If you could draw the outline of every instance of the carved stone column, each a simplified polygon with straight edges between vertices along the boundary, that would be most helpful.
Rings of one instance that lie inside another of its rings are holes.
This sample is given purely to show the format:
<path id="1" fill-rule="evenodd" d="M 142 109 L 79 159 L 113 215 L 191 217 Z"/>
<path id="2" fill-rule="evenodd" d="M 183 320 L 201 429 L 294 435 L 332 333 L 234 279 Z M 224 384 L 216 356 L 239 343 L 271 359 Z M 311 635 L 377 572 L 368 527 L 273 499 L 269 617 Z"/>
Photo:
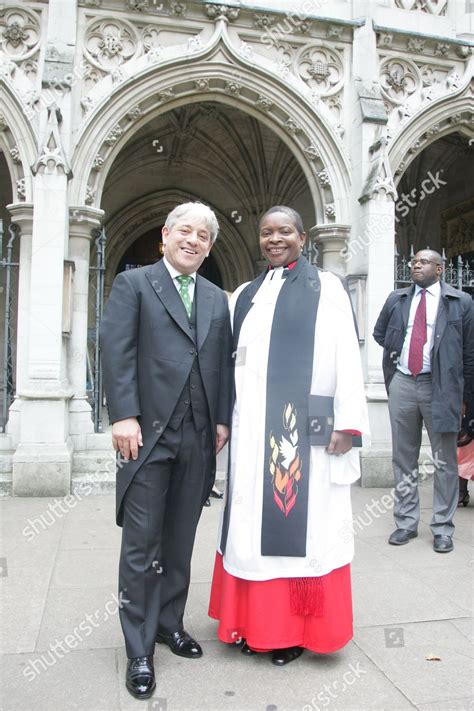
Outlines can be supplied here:
<path id="1" fill-rule="evenodd" d="M 317 246 L 319 253 L 319 266 L 332 272 L 339 274 L 344 275 L 346 271 L 344 257 L 346 247 L 350 232 L 350 227 L 345 225 L 328 224 L 314 226 L 310 230 L 310 235 L 311 239 Z"/>
<path id="2" fill-rule="evenodd" d="M 94 431 L 91 408 L 86 398 L 86 378 L 88 321 L 89 265 L 92 236 L 92 230 L 99 227 L 104 213 L 100 210 L 86 206 L 70 208 L 69 229 L 69 241 L 68 258 L 75 264 L 73 287 L 72 321 L 67 353 L 69 380 L 74 394 L 69 403 L 69 433 L 74 441 L 75 449 L 86 449 L 86 434 Z"/>
<path id="3" fill-rule="evenodd" d="M 66 376 L 66 348 L 63 336 L 65 298 L 64 282 L 67 239 L 67 183 L 71 173 L 64 154 L 59 131 L 60 113 L 53 104 L 48 110 L 48 121 L 37 159 L 32 169 L 35 176 L 33 186 L 34 203 L 31 260 L 29 323 L 29 339 L 26 363 L 26 373 L 17 394 L 20 402 L 18 445 L 13 457 L 13 494 L 23 496 L 61 496 L 70 492 L 72 448 L 68 435 L 68 402 L 73 394 Z"/>

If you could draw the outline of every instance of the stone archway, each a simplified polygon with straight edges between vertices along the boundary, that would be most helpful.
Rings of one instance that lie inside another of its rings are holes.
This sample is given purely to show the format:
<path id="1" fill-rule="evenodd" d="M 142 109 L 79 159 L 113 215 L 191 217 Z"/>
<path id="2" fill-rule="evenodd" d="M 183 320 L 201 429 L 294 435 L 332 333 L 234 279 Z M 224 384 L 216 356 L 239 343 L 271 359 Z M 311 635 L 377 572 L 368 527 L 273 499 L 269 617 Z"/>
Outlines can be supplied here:
<path id="1" fill-rule="evenodd" d="M 165 112 L 193 102 L 213 101 L 237 108 L 263 122 L 288 146 L 298 162 L 308 182 L 318 222 L 322 224 L 348 224 L 350 213 L 350 182 L 348 165 L 335 131 L 313 105 L 273 74 L 254 67 L 236 52 L 228 38 L 224 26 L 217 31 L 213 40 L 207 47 L 190 56 L 175 58 L 162 65 L 158 74 L 148 64 L 131 79 L 124 81 L 92 109 L 88 119 L 78 138 L 73 158 L 76 176 L 71 185 L 72 204 L 99 206 L 108 172 L 125 143 L 151 119 Z M 297 121 L 294 106 L 298 106 Z"/>

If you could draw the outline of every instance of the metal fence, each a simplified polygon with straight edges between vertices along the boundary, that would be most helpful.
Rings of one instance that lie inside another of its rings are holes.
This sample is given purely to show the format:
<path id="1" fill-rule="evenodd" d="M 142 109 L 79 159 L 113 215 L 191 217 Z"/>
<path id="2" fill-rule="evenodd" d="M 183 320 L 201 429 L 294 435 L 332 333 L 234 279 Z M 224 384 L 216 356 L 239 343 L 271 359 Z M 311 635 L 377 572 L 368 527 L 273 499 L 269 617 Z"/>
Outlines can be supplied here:
<path id="1" fill-rule="evenodd" d="M 91 260 L 89 286 L 89 315 L 92 316 L 88 334 L 87 363 L 87 395 L 93 411 L 93 419 L 95 432 L 102 431 L 103 386 L 102 381 L 102 370 L 100 353 L 99 331 L 103 311 L 105 271 L 105 259 L 106 237 L 104 228 L 97 230 L 93 230 L 92 235 L 95 239 L 94 250 Z"/>
<path id="2" fill-rule="evenodd" d="M 4 246 L 4 236 L 3 221 L 0 219 L 0 290 L 3 297 L 3 332 L 0 336 L 2 341 L 2 372 L 0 418 L 0 430 L 3 431 L 8 418 L 9 407 L 14 398 L 16 385 L 15 380 L 16 346 L 18 287 L 18 279 L 19 263 L 12 261 L 16 238 L 20 233 L 20 228 L 16 223 L 8 226 L 9 239 Z"/>
<path id="3" fill-rule="evenodd" d="M 444 247 L 442 252 L 443 268 L 441 279 L 455 288 L 466 291 L 470 293 L 474 293 L 474 263 L 467 259 L 463 260 L 461 256 L 459 256 L 447 259 Z M 394 267 L 394 275 L 395 289 L 412 284 L 410 268 L 410 261 L 415 255 L 414 249 L 412 244 L 409 257 L 399 255 L 397 248 L 395 246 Z"/>

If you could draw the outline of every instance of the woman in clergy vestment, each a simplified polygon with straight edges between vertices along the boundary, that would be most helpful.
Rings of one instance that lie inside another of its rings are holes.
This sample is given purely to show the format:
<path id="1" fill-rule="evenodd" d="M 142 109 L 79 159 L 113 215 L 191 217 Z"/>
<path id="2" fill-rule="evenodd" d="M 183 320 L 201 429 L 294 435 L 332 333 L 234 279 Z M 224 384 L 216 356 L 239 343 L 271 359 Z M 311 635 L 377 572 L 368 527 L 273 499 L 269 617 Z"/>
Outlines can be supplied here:
<path id="1" fill-rule="evenodd" d="M 219 621 L 218 638 L 227 644 L 242 641 L 241 651 L 245 654 L 271 651 L 274 664 L 284 665 L 299 657 L 304 649 L 326 654 L 342 648 L 352 637 L 352 609 L 350 567 L 354 549 L 351 522 L 350 484 L 360 477 L 358 448 L 352 448 L 353 437 L 369 431 L 358 339 L 349 296 L 338 276 L 311 266 L 301 253 L 306 238 L 299 213 L 282 205 L 268 210 L 260 220 L 260 248 L 269 265 L 262 275 L 238 288 L 231 298 L 235 365 L 235 392 L 226 497 L 221 520 L 208 615 Z"/>

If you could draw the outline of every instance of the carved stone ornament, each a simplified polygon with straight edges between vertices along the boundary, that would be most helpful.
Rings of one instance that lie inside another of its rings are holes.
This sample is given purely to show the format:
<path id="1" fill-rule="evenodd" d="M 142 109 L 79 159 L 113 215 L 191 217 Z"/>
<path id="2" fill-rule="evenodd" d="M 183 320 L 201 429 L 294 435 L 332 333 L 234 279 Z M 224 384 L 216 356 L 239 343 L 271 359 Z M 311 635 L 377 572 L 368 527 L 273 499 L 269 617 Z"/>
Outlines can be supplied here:
<path id="1" fill-rule="evenodd" d="M 195 81 L 195 89 L 198 91 L 208 91 L 209 89 L 209 79 L 205 78 L 200 78 Z"/>
<path id="2" fill-rule="evenodd" d="M 181 17 L 185 16 L 187 11 L 187 7 L 185 3 L 180 2 L 176 0 L 173 0 L 169 6 L 169 15 L 177 17 Z"/>
<path id="3" fill-rule="evenodd" d="M 253 18 L 253 24 L 256 28 L 261 30 L 265 30 L 272 26 L 275 22 L 275 17 L 271 16 L 267 14 L 256 14 Z"/>
<path id="4" fill-rule="evenodd" d="M 174 98 L 174 93 L 173 88 L 170 88 L 163 90 L 158 93 L 159 100 L 164 103 L 165 102 L 170 100 Z"/>
<path id="5" fill-rule="evenodd" d="M 343 79 L 343 65 L 340 56 L 335 52 L 324 47 L 316 46 L 304 47 L 297 54 L 295 61 L 295 66 L 297 73 L 312 91 L 322 96 L 327 96 L 335 93 L 342 87 Z"/>
<path id="6" fill-rule="evenodd" d="M 412 10 L 421 11 L 433 15 L 445 15 L 447 7 L 447 0 L 395 0 L 395 3 L 398 8 L 405 10 Z"/>
<path id="7" fill-rule="evenodd" d="M 68 179 L 72 178 L 72 172 L 65 153 L 62 146 L 59 129 L 59 124 L 62 119 L 60 111 L 54 103 L 48 107 L 48 121 L 45 136 L 37 157 L 32 167 L 33 174 L 41 173 L 48 174 L 62 174 L 67 175 Z"/>
<path id="8" fill-rule="evenodd" d="M 327 29 L 326 35 L 329 39 L 336 40 L 340 40 L 342 36 L 343 30 L 343 26 L 335 25 L 330 25 Z"/>
<path id="9" fill-rule="evenodd" d="M 287 131 L 293 135 L 297 134 L 298 133 L 302 130 L 300 125 L 292 118 L 288 118 L 286 122 L 285 123 L 285 127 Z"/>
<path id="10" fill-rule="evenodd" d="M 311 144 L 303 150 L 305 153 L 311 161 L 314 161 L 320 158 L 320 154 L 317 148 L 314 144 Z"/>
<path id="11" fill-rule="evenodd" d="M 319 183 L 321 187 L 330 187 L 330 179 L 326 170 L 324 169 L 321 171 L 316 173 L 317 178 Z"/>
<path id="12" fill-rule="evenodd" d="M 89 185 L 87 185 L 86 189 L 85 202 L 86 205 L 91 205 L 95 202 L 96 189 Z"/>
<path id="13" fill-rule="evenodd" d="M 18 200 L 23 201 L 26 199 L 26 191 L 25 178 L 21 178 L 16 181 L 16 188 L 17 196 Z"/>
<path id="14" fill-rule="evenodd" d="M 421 85 L 421 80 L 419 72 L 415 64 L 406 60 L 388 58 L 381 64 L 380 83 L 383 94 L 393 103 L 397 105 L 402 105 Z"/>
<path id="15" fill-rule="evenodd" d="M 425 39 L 417 37 L 410 37 L 407 42 L 407 50 L 416 54 L 422 54 L 424 50 L 425 46 Z"/>
<path id="16" fill-rule="evenodd" d="M 242 88 L 242 85 L 237 82 L 232 80 L 233 81 L 226 81 L 226 83 L 224 89 L 227 94 L 234 95 L 239 95 Z"/>
<path id="17" fill-rule="evenodd" d="M 100 154 L 97 154 L 94 159 L 92 166 L 93 171 L 94 170 L 99 171 L 103 168 L 104 160 Z"/>
<path id="18" fill-rule="evenodd" d="M 269 112 L 273 106 L 273 102 L 267 98 L 261 95 L 259 95 L 256 102 L 256 106 L 262 110 L 266 112 Z"/>
<path id="19" fill-rule="evenodd" d="M 214 5 L 206 4 L 205 9 L 206 15 L 211 19 L 216 19 L 225 18 L 231 22 L 237 20 L 240 14 L 240 8 L 232 7 L 225 5 Z"/>
<path id="20" fill-rule="evenodd" d="M 382 47 L 389 48 L 392 46 L 393 38 L 393 33 L 385 32 L 380 32 L 379 37 L 379 45 Z"/>
<path id="21" fill-rule="evenodd" d="M 30 57 L 39 49 L 41 33 L 37 15 L 29 10 L 21 8 L 10 8 L 2 10 L 0 5 L 0 51 L 4 52 L 6 56 L 17 61 L 26 59 Z"/>
<path id="22" fill-rule="evenodd" d="M 4 115 L 0 113 L 0 131 L 5 131 L 8 127 L 7 121 L 5 116 Z"/>
<path id="23" fill-rule="evenodd" d="M 14 163 L 18 164 L 21 163 L 20 154 L 18 147 L 19 146 L 15 146 L 9 150 L 10 154 Z"/>
<path id="24" fill-rule="evenodd" d="M 329 203 L 324 206 L 324 212 L 326 216 L 330 218 L 334 218 L 336 213 L 335 207 L 335 203 Z"/>
<path id="25" fill-rule="evenodd" d="M 138 52 L 139 46 L 138 39 L 134 27 L 130 23 L 116 19 L 110 19 L 104 20 L 100 19 L 92 22 L 87 29 L 85 40 L 84 53 L 89 61 L 95 66 L 107 72 L 112 72 L 124 63 L 128 61 Z"/>
<path id="26" fill-rule="evenodd" d="M 158 52 L 158 56 L 160 56 L 162 52 L 162 46 L 160 43 L 159 38 L 160 30 L 154 25 L 148 25 L 143 28 L 141 36 L 145 53 L 148 54 L 155 52 Z"/>
<path id="27" fill-rule="evenodd" d="M 438 42 L 435 48 L 434 53 L 436 56 L 446 56 L 449 54 L 450 46 L 449 44 L 441 42 Z"/>
<path id="28" fill-rule="evenodd" d="M 114 145 L 122 134 L 123 134 L 123 130 L 121 126 L 117 123 L 109 133 L 105 139 L 105 143 L 110 146 Z"/>
<path id="29" fill-rule="evenodd" d="M 136 105 L 129 110 L 126 115 L 129 120 L 134 121 L 138 119 L 142 114 L 142 113 L 141 109 L 139 105 Z"/>

